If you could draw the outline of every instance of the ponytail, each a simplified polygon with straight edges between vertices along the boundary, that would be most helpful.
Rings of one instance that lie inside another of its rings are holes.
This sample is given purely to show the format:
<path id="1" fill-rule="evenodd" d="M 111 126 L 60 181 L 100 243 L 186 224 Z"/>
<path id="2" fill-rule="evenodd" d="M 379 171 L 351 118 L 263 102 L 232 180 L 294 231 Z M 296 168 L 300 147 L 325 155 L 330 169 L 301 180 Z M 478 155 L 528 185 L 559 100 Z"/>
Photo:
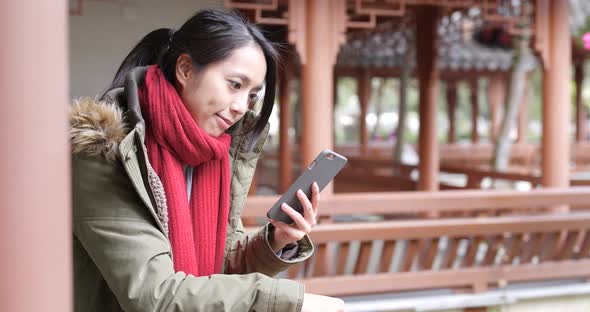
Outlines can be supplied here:
<path id="1" fill-rule="evenodd" d="M 131 51 L 123 61 L 119 67 L 111 84 L 102 95 L 102 98 L 109 91 L 123 86 L 127 73 L 137 66 L 146 66 L 160 63 L 161 60 L 170 47 L 171 36 L 175 33 L 173 29 L 165 28 L 161 28 L 151 32 L 141 39 L 139 42 Z"/>

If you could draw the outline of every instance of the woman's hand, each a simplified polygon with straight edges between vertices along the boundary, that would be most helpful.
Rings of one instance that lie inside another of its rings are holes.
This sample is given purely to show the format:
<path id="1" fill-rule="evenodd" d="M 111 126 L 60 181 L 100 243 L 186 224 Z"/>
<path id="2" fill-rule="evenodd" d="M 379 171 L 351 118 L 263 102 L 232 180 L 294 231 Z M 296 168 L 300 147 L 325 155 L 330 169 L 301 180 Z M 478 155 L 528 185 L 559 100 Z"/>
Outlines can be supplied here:
<path id="1" fill-rule="evenodd" d="M 345 308 L 343 300 L 337 298 L 306 293 L 304 295 L 304 299 L 302 308 L 302 312 L 344 312 Z"/>
<path id="2" fill-rule="evenodd" d="M 311 202 L 306 196 L 303 191 L 299 190 L 297 196 L 303 207 L 303 216 L 284 202 L 280 208 L 294 220 L 294 224 L 290 225 L 280 221 L 269 219 L 269 222 L 275 227 L 273 239 L 270 242 L 272 248 L 274 252 L 277 252 L 285 247 L 287 244 L 294 243 L 300 240 L 307 234 L 311 232 L 313 226 L 317 224 L 316 218 L 318 211 L 318 204 L 320 197 L 318 184 L 315 181 L 312 186 Z"/>

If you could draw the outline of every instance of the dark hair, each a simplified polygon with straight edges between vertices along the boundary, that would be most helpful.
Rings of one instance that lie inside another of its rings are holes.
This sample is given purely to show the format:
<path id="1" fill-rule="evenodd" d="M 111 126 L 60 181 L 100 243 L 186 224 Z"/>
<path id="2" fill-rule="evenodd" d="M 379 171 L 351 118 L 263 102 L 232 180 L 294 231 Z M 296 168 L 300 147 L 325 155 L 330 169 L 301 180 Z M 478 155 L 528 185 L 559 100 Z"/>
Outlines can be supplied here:
<path id="1" fill-rule="evenodd" d="M 265 78 L 265 92 L 261 110 L 255 124 L 249 129 L 244 130 L 249 132 L 253 143 L 265 127 L 273 108 L 276 89 L 278 62 L 279 57 L 275 45 L 265 38 L 261 30 L 237 12 L 232 10 L 208 9 L 197 13 L 183 24 L 177 31 L 166 28 L 161 28 L 153 31 L 142 38 L 123 61 L 107 91 L 123 86 L 126 74 L 135 67 L 158 64 L 162 70 L 167 80 L 175 86 L 175 68 L 178 57 L 182 54 L 188 54 L 197 68 L 203 68 L 208 65 L 222 60 L 227 57 L 236 49 L 253 43 L 258 45 L 262 50 L 266 61 L 267 67 Z"/>

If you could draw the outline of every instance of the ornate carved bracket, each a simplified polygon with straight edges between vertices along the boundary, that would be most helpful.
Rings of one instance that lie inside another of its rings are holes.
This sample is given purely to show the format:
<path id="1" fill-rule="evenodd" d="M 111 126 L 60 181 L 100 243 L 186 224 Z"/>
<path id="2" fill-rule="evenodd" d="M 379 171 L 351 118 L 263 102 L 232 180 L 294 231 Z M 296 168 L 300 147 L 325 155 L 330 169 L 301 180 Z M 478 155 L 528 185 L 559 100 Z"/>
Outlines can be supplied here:
<path id="1" fill-rule="evenodd" d="M 333 16 L 325 16 L 332 19 L 333 28 L 331 48 L 334 52 L 334 60 L 341 44 L 345 42 L 347 31 L 351 29 L 373 29 L 378 27 L 378 17 L 401 17 L 407 14 L 407 10 L 412 6 L 429 5 L 444 7 L 445 11 L 464 10 L 473 7 L 480 7 L 483 22 L 505 25 L 511 34 L 534 33 L 541 31 L 543 26 L 539 24 L 543 16 L 538 16 L 532 21 L 528 21 L 528 26 L 522 27 L 527 24 L 525 19 L 530 19 L 530 15 L 522 9 L 505 0 L 320 0 L 324 1 L 331 1 L 333 8 Z M 225 0 L 225 6 L 250 13 L 254 22 L 269 25 L 285 25 L 288 29 L 288 42 L 295 46 L 303 64 L 306 59 L 306 0 Z M 535 48 L 543 54 L 543 38 L 535 39 Z M 545 2 L 549 0 L 524 0 L 523 2 L 537 1 L 534 3 Z"/>
<path id="2" fill-rule="evenodd" d="M 306 49 L 305 34 L 306 30 L 305 15 L 305 0 L 225 0 L 223 5 L 227 8 L 231 8 L 239 10 L 243 12 L 253 14 L 253 22 L 264 25 L 284 25 L 288 27 L 288 42 L 294 45 L 300 57 L 301 62 L 305 63 Z M 273 14 L 273 17 L 268 17 L 268 13 Z"/>

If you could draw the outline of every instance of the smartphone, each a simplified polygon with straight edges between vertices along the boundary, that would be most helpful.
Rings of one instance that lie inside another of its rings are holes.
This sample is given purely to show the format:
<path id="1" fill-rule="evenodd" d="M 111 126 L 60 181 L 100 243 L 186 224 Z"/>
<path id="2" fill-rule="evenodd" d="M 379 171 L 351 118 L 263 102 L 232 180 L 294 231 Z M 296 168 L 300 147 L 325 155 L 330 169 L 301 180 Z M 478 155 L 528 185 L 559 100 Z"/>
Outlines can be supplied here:
<path id="1" fill-rule="evenodd" d="M 313 191 L 311 189 L 313 182 L 317 182 L 320 191 L 324 189 L 327 184 L 332 180 L 345 165 L 347 161 L 345 157 L 330 150 L 323 150 L 312 162 L 301 175 L 280 198 L 267 213 L 268 218 L 284 222 L 291 225 L 294 222 L 291 217 L 284 212 L 281 208 L 282 203 L 286 203 L 296 211 L 303 215 L 303 208 L 297 196 L 297 191 L 301 189 L 309 199 Z"/>

